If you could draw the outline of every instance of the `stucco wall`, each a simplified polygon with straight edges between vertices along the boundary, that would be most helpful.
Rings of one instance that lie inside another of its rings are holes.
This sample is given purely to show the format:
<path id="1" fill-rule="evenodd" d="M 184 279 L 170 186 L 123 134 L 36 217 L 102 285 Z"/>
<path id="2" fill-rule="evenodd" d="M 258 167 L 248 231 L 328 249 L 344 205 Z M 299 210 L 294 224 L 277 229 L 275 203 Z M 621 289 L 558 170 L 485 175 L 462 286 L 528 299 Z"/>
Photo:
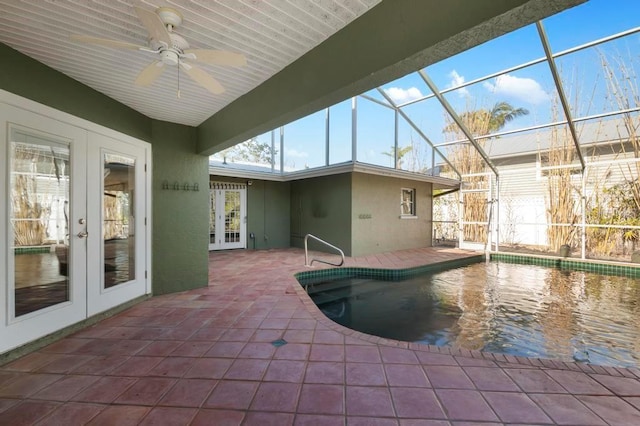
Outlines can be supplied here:
<path id="1" fill-rule="evenodd" d="M 358 256 L 410 248 L 427 247 L 432 245 L 432 184 L 382 176 L 357 173 L 352 174 L 352 241 L 351 247 L 353 256 Z M 417 219 L 400 219 L 400 208 L 401 188 L 416 188 L 416 205 Z"/>
<path id="2" fill-rule="evenodd" d="M 285 248 L 290 246 L 290 184 L 286 182 L 265 181 L 252 179 L 252 185 L 247 186 L 247 249 L 254 249 Z M 248 179 L 236 178 L 212 175 L 210 181 L 247 183 Z M 256 236 L 253 240 L 248 237 L 251 232 Z"/>
<path id="3" fill-rule="evenodd" d="M 200 188 L 208 188 L 208 158 L 194 154 L 197 135 L 196 128 L 154 120 L 152 127 L 153 179 L 153 294 L 168 293 L 206 286 L 208 281 L 208 190 L 186 191 L 162 190 L 162 181 L 197 183 Z"/>
<path id="4" fill-rule="evenodd" d="M 291 182 L 291 245 L 295 247 L 303 247 L 303 238 L 308 232 L 342 249 L 346 255 L 351 255 L 351 175 L 346 173 Z M 314 244 L 309 244 L 310 249 L 329 251 L 324 247 Z"/>

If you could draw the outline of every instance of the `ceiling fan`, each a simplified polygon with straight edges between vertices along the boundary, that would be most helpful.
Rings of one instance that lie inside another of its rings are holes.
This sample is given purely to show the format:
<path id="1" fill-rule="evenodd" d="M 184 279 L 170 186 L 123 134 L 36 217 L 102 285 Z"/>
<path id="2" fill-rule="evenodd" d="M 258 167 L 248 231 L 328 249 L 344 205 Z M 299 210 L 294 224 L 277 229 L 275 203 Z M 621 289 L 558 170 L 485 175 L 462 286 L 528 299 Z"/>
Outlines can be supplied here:
<path id="1" fill-rule="evenodd" d="M 159 7 L 155 12 L 134 6 L 137 16 L 148 32 L 150 37 L 147 46 L 143 46 L 121 41 L 99 38 L 86 35 L 70 35 L 72 40 L 115 48 L 138 50 L 151 53 L 156 55 L 157 59 L 143 69 L 135 80 L 135 84 L 141 86 L 150 86 L 162 73 L 167 66 L 177 66 L 178 70 L 182 69 L 192 79 L 213 94 L 223 93 L 225 89 L 218 80 L 193 63 L 197 62 L 214 65 L 237 66 L 245 66 L 247 62 L 245 56 L 241 54 L 227 51 L 203 49 L 190 49 L 187 41 L 181 36 L 173 31 L 182 23 L 182 15 L 174 9 L 169 7 Z M 180 94 L 178 89 L 178 98 Z"/>

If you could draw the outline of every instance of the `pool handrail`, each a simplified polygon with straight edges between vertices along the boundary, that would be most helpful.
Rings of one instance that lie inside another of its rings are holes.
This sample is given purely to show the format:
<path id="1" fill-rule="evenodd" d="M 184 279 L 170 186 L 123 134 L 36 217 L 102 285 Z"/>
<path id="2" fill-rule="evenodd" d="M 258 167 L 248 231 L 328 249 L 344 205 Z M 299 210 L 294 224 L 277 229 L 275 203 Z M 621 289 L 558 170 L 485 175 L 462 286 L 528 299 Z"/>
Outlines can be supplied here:
<path id="1" fill-rule="evenodd" d="M 326 264 L 339 267 L 343 265 L 345 261 L 345 256 L 343 251 L 339 248 L 323 240 L 318 237 L 311 234 L 306 234 L 304 238 L 305 260 L 305 267 L 311 267 L 313 262 L 315 261 Z M 341 256 L 341 262 L 338 264 L 333 263 L 319 259 L 313 259 L 309 263 L 308 250 L 308 239 L 311 238 L 339 252 Z"/>

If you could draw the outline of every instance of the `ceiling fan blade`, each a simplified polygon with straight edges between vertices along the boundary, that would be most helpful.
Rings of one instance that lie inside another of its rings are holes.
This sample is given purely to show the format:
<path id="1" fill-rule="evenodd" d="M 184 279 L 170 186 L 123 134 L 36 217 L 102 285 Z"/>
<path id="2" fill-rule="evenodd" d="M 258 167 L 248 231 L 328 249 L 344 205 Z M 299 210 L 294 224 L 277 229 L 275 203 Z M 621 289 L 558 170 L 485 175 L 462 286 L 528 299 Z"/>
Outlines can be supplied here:
<path id="1" fill-rule="evenodd" d="M 220 94 L 225 91 L 224 87 L 213 77 L 200 68 L 189 64 L 185 64 L 181 62 L 182 69 L 195 81 L 212 93 L 215 94 Z"/>
<path id="2" fill-rule="evenodd" d="M 240 66 L 246 66 L 247 64 L 246 57 L 241 54 L 233 52 L 218 50 L 196 49 L 189 49 L 184 52 L 186 54 L 191 54 L 195 55 L 195 60 L 204 63 L 213 65 Z"/>
<path id="3" fill-rule="evenodd" d="M 135 9 L 139 19 L 147 30 L 151 38 L 161 42 L 165 42 L 169 48 L 172 44 L 172 42 L 169 33 L 159 16 L 155 13 L 136 6 Z"/>
<path id="4" fill-rule="evenodd" d="M 70 39 L 80 42 L 100 45 L 108 47 L 138 50 L 145 47 L 138 45 L 134 44 L 115 40 L 105 39 L 84 35 L 70 34 Z"/>
<path id="5" fill-rule="evenodd" d="M 150 86 L 163 72 L 165 67 L 163 62 L 159 61 L 155 61 L 143 69 L 135 80 L 135 84 L 139 86 Z"/>

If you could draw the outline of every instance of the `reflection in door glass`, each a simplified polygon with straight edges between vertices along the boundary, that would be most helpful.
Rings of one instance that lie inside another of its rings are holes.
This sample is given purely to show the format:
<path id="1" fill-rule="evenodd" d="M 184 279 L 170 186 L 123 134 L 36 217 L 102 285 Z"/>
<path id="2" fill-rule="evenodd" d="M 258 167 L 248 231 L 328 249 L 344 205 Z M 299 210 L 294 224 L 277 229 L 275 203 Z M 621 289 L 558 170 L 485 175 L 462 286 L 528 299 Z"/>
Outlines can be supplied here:
<path id="1" fill-rule="evenodd" d="M 240 201 L 240 191 L 231 191 L 227 190 L 225 193 L 225 243 L 240 242 L 240 235 L 241 215 L 240 210 L 241 206 Z"/>
<path id="2" fill-rule="evenodd" d="M 209 231 L 210 237 L 210 244 L 215 244 L 216 236 L 215 232 L 216 228 L 216 190 L 210 190 L 210 233 Z"/>
<path id="3" fill-rule="evenodd" d="M 135 276 L 135 245 L 134 212 L 133 208 L 135 188 L 135 160 L 124 156 L 104 153 L 104 162 L 103 227 L 104 277 L 104 287 L 109 288 L 133 280 Z"/>
<path id="4" fill-rule="evenodd" d="M 11 195 L 10 212 L 11 227 L 13 232 L 15 318 L 69 300 L 68 226 L 69 198 L 69 146 L 14 130 L 11 134 L 10 169 L 10 191 Z"/>

